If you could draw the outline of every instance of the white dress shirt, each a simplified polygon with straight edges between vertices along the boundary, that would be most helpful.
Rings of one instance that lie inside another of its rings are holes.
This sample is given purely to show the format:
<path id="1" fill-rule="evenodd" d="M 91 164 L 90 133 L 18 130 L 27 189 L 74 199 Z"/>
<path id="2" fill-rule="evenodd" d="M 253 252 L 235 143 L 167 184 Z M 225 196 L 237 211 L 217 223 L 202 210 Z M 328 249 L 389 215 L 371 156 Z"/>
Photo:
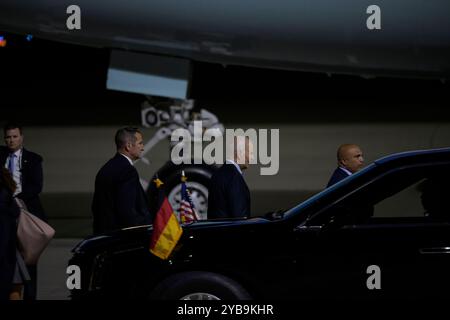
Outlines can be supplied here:
<path id="1" fill-rule="evenodd" d="M 350 172 L 350 171 L 343 167 L 339 166 L 339 168 L 349 175 L 349 176 L 353 174 Z"/>
<path id="2" fill-rule="evenodd" d="M 21 177 L 21 167 L 22 153 L 22 149 L 20 149 L 15 152 L 14 153 L 15 157 L 13 157 L 14 161 L 14 170 L 12 174 L 13 180 L 15 181 L 16 185 L 16 191 L 14 192 L 14 196 L 22 192 Z M 9 155 L 5 164 L 5 168 L 9 170 L 9 165 L 12 157 Z"/>

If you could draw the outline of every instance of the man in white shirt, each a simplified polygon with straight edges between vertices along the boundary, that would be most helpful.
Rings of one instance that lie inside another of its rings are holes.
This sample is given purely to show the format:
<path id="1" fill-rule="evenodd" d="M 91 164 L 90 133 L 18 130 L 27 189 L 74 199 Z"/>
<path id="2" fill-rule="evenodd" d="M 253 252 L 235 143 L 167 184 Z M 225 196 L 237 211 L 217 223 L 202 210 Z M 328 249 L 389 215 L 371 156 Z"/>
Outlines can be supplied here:
<path id="1" fill-rule="evenodd" d="M 6 147 L 1 147 L 0 152 L 0 163 L 9 170 L 15 182 L 17 188 L 14 195 L 24 201 L 29 211 L 41 219 L 47 220 L 41 204 L 39 197 L 43 187 L 43 175 L 42 162 L 43 160 L 41 156 L 24 148 L 23 145 L 24 137 L 22 131 L 22 127 L 16 124 L 7 124 L 4 128 L 4 138 Z"/>
<path id="2" fill-rule="evenodd" d="M 13 195 L 22 200 L 27 207 L 28 211 L 43 220 L 47 221 L 39 196 L 43 188 L 43 175 L 42 162 L 43 160 L 41 156 L 24 148 L 23 145 L 24 137 L 22 128 L 19 124 L 9 123 L 4 126 L 4 139 L 6 146 L 0 146 L 0 163 L 9 170 L 16 184 L 17 189 Z M 35 300 L 37 293 L 37 265 L 28 265 L 27 267 L 32 281 L 25 286 L 24 297 L 25 300 Z"/>

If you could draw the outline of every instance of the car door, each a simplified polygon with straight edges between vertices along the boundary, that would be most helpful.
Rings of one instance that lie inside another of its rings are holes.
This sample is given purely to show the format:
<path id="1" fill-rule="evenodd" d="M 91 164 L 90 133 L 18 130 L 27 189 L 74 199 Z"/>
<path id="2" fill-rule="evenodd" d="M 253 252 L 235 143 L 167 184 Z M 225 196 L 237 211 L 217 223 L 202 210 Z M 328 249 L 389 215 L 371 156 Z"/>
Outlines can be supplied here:
<path id="1" fill-rule="evenodd" d="M 297 260 L 304 262 L 297 269 L 298 285 L 303 285 L 308 292 L 319 297 L 356 298 L 383 298 L 444 296 L 450 282 L 446 270 L 450 270 L 450 232 L 445 211 L 450 215 L 445 200 L 431 199 L 431 207 L 440 207 L 441 213 L 438 218 L 431 217 L 427 212 L 429 206 L 424 199 L 423 184 L 438 177 L 442 181 L 448 181 L 449 164 L 428 164 L 402 167 L 388 170 L 334 203 L 327 205 L 306 224 L 299 226 L 296 230 L 296 238 L 298 243 Z M 449 199 L 444 190 L 440 197 Z M 304 243 L 309 243 L 306 249 Z"/>

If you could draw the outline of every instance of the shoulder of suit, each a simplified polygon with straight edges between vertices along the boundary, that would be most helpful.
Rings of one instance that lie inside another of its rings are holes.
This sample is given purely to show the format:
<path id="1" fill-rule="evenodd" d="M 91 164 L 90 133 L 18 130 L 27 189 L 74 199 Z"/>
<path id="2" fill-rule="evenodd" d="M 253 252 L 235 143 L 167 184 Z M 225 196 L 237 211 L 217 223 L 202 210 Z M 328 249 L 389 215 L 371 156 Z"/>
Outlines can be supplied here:
<path id="1" fill-rule="evenodd" d="M 31 161 L 42 162 L 43 160 L 42 156 L 34 152 L 28 150 L 24 148 L 23 149 L 22 157 L 24 157 L 31 160 Z"/>
<path id="2" fill-rule="evenodd" d="M 215 182 L 221 181 L 225 181 L 234 178 L 236 170 L 235 169 L 233 165 L 224 164 L 216 170 L 213 174 L 211 178 L 212 181 L 217 181 Z"/>
<path id="3" fill-rule="evenodd" d="M 125 180 L 130 178 L 134 178 L 137 174 L 136 169 L 131 165 L 129 163 L 126 159 L 121 156 L 115 156 L 111 158 L 101 167 L 96 176 L 96 178 L 101 179 L 108 179 L 106 180 L 114 179 Z"/>
<path id="4" fill-rule="evenodd" d="M 125 156 L 124 156 L 120 154 L 116 154 L 111 160 L 112 161 L 115 163 L 119 164 L 124 167 L 130 169 L 131 171 L 134 167 Z"/>
<path id="5" fill-rule="evenodd" d="M 108 160 L 104 167 L 111 168 L 116 170 L 125 171 L 132 170 L 133 168 L 133 166 L 129 163 L 127 159 L 120 155 L 118 155 L 116 154 L 115 156 Z"/>
<path id="6" fill-rule="evenodd" d="M 241 175 L 237 169 L 233 164 L 226 164 L 226 163 L 220 167 L 216 172 L 220 172 L 220 173 L 228 176 L 232 175 L 233 176 L 237 175 Z"/>
<path id="7" fill-rule="evenodd" d="M 124 156 L 120 155 L 116 155 L 110 160 L 118 166 L 120 166 L 120 171 L 127 175 L 130 174 L 137 174 L 137 170 L 136 169 Z"/>

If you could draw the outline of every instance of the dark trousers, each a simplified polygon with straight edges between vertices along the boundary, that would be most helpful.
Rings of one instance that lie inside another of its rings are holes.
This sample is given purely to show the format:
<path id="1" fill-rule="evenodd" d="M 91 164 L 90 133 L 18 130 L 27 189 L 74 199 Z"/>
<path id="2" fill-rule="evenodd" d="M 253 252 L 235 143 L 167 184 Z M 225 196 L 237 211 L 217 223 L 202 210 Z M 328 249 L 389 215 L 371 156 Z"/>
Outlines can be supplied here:
<path id="1" fill-rule="evenodd" d="M 37 265 L 27 265 L 27 267 L 31 280 L 24 285 L 24 300 L 28 300 L 28 301 L 32 300 L 36 300 L 37 294 Z"/>

